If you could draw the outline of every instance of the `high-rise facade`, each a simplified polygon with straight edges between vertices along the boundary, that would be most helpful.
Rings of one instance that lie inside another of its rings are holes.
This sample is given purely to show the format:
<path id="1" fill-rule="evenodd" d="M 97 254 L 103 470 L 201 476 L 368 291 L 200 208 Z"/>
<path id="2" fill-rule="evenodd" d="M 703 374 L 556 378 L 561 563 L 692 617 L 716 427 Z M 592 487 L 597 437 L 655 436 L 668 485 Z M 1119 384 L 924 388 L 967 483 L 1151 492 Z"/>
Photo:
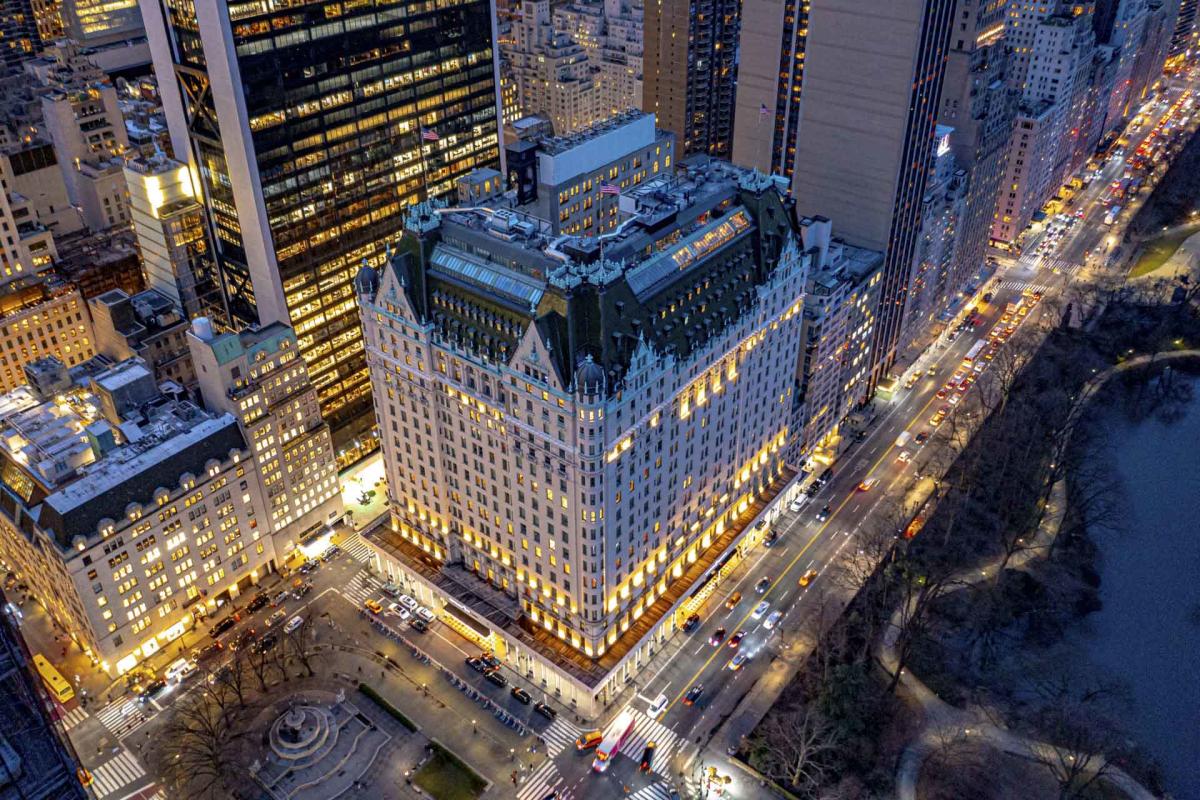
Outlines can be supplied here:
<path id="1" fill-rule="evenodd" d="M 291 324 L 341 455 L 352 459 L 373 425 L 363 345 L 351 284 L 362 262 L 382 264 L 387 245 L 400 239 L 404 208 L 420 200 L 452 193 L 457 178 L 478 167 L 500 165 L 494 11 L 485 0 L 451 0 L 434 5 L 399 0 L 351 7 L 333 0 L 299 7 L 203 0 L 177 4 L 142 4 L 176 159 L 185 160 L 197 178 L 232 319 Z"/>
<path id="2" fill-rule="evenodd" d="M 643 109 L 655 114 L 661 127 L 675 133 L 681 154 L 704 153 L 728 159 L 732 153 L 737 60 L 741 4 L 736 0 L 652 0 L 644 8 Z"/>
<path id="3" fill-rule="evenodd" d="M 732 159 L 737 164 L 790 178 L 795 170 L 797 128 L 799 117 L 810 0 L 743 0 L 739 47 L 740 51 Z"/>
<path id="4" fill-rule="evenodd" d="M 947 58 L 946 75 L 938 121 L 951 128 L 949 143 L 956 165 L 967 172 L 966 200 L 959 226 L 960 233 L 957 252 L 947 284 L 954 290 L 960 288 L 984 266 L 987 247 L 1005 168 L 1018 94 L 1008 86 L 1009 55 L 1005 37 L 1007 0 L 958 0 Z"/>
<path id="5" fill-rule="evenodd" d="M 907 281 L 918 234 L 923 198 L 930 169 L 954 8 L 954 0 L 898 0 L 887 4 L 887 11 L 855 0 L 811 0 L 808 16 L 792 190 L 801 216 L 825 215 L 837 222 L 839 234 L 849 244 L 885 252 L 872 377 L 867 389 L 873 388 L 894 359 L 906 299 Z"/>
<path id="6" fill-rule="evenodd" d="M 505 217 L 421 208 L 409 219 L 411 234 L 382 273 L 365 269 L 358 283 L 392 511 L 392 527 L 371 537 L 382 570 L 476 646 L 483 646 L 586 717 L 593 717 L 622 690 L 644 662 L 720 584 L 762 533 L 755 521 L 795 475 L 783 456 L 792 433 L 793 370 L 799 356 L 802 299 L 809 260 L 787 200 L 773 179 L 701 157 L 677 177 L 664 176 L 632 189 L 621 198 L 631 220 L 602 244 L 593 237 L 551 237 L 536 225 L 512 226 Z"/>
<path id="7" fill-rule="evenodd" d="M 1200 0 L 1181 0 L 1169 46 L 1168 56 L 1172 63 L 1181 63 L 1195 49 L 1197 26 L 1197 12 L 1200 7 Z"/>

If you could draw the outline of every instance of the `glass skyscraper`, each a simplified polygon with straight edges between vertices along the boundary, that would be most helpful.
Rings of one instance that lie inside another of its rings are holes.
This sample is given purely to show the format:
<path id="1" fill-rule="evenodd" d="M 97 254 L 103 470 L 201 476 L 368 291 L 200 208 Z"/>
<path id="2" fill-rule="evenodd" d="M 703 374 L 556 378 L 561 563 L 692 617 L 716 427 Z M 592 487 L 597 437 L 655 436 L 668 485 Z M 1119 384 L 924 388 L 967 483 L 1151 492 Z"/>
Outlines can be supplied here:
<path id="1" fill-rule="evenodd" d="M 429 196 L 447 196 L 458 177 L 480 166 L 500 167 L 494 8 L 483 0 L 330 0 L 228 3 L 215 0 L 143 0 L 142 8 L 177 158 L 188 161 L 198 180 L 211 231 L 224 304 L 214 315 L 231 323 L 283 321 L 295 329 L 325 416 L 345 461 L 353 457 L 373 422 L 365 357 L 351 282 L 362 263 L 381 264 L 388 244 L 400 239 L 405 207 Z"/>

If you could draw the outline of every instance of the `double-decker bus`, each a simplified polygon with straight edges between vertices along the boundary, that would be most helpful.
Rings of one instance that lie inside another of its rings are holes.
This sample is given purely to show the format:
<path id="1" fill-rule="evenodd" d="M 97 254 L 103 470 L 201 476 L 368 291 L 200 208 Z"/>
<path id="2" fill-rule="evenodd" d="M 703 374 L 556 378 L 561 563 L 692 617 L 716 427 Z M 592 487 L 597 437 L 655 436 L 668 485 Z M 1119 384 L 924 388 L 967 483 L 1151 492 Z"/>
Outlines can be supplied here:
<path id="1" fill-rule="evenodd" d="M 592 767 L 595 772 L 604 772 L 620 749 L 634 725 L 634 716 L 630 710 L 626 709 L 619 714 L 608 727 L 600 744 L 597 748 Z"/>
<path id="2" fill-rule="evenodd" d="M 986 343 L 984 339 L 979 339 L 973 344 L 964 357 L 962 364 L 965 366 L 971 366 L 980 355 Z"/>
<path id="3" fill-rule="evenodd" d="M 71 685 L 41 653 L 33 655 L 33 663 L 45 687 L 52 697 L 66 710 L 71 710 L 75 704 L 75 694 Z"/>

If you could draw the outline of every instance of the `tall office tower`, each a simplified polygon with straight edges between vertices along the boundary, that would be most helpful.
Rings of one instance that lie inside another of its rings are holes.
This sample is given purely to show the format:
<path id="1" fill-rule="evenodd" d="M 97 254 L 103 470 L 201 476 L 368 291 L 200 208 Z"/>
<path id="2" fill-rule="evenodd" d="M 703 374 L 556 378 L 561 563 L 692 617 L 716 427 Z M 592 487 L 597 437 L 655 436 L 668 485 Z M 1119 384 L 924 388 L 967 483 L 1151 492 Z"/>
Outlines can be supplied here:
<path id="1" fill-rule="evenodd" d="M 934 146 L 934 129 L 940 103 L 954 0 L 894 0 L 886 12 L 857 0 L 813 0 L 810 6 L 792 192 L 801 216 L 824 215 L 835 220 L 841 237 L 854 246 L 886 251 L 872 374 L 867 390 L 872 389 L 895 358 L 909 273 Z"/>
<path id="2" fill-rule="evenodd" d="M 131 158 L 125 165 L 125 177 L 129 193 L 130 211 L 148 287 L 170 298 L 188 319 L 204 315 L 229 324 L 211 254 L 203 209 L 189 169 L 183 164 L 159 154 L 155 156 Z"/>
<path id="3" fill-rule="evenodd" d="M 680 176 L 653 179 L 621 196 L 632 220 L 603 244 L 592 237 L 554 238 L 536 224 L 516 225 L 483 214 L 416 209 L 397 257 L 381 271 L 365 268 L 358 282 L 392 510 L 392 527 L 371 538 L 381 568 L 471 643 L 486 648 L 588 718 L 596 716 L 741 560 L 745 542 L 759 540 L 758 516 L 795 474 L 783 457 L 792 431 L 793 371 L 799 355 L 802 297 L 810 255 L 800 242 L 791 207 L 773 179 L 696 156 Z"/>
<path id="4" fill-rule="evenodd" d="M 66 737 L 59 734 L 53 723 L 50 709 L 55 708 L 56 701 L 46 699 L 46 691 L 33 663 L 33 657 L 20 633 L 18 625 L 7 610 L 0 613 L 0 759 L 4 760 L 0 772 L 0 797 L 4 800 L 89 800 L 93 795 L 81 785 L 77 771 L 81 766 Z M 14 607 L 0 591 L 0 608 L 8 609 Z M 69 704 L 78 704 L 73 697 Z"/>
<path id="5" fill-rule="evenodd" d="M 340 455 L 348 461 L 373 444 L 370 388 L 352 288 L 352 278 L 364 260 L 381 265 L 388 244 L 400 238 L 404 208 L 420 200 L 452 193 L 457 178 L 480 166 L 500 166 L 496 61 L 493 48 L 494 15 L 487 0 L 452 0 L 435 5 L 396 1 L 350 7 L 337 3 L 296 8 L 202 0 L 179 4 L 143 4 L 175 157 L 186 162 L 198 178 L 222 282 L 233 321 L 283 322 L 293 326 Z"/>
<path id="6" fill-rule="evenodd" d="M 1019 91 L 1024 89 L 1038 27 L 1042 21 L 1052 16 L 1074 17 L 1086 16 L 1090 19 L 1097 14 L 1097 2 L 1093 0 L 1007 0 L 1006 44 L 1010 49 L 1010 62 L 1009 77 L 1010 85 Z M 1107 13 L 1105 4 L 1117 0 L 1103 0 L 1099 13 L 1101 29 L 1105 26 L 1104 18 Z"/>
<path id="7" fill-rule="evenodd" d="M 959 223 L 960 233 L 958 250 L 948 282 L 950 289 L 956 292 L 984 266 L 986 250 L 1003 178 L 1018 95 L 1007 85 L 1008 53 L 1005 35 L 1008 0 L 958 0 L 947 60 L 946 75 L 938 121 L 952 128 L 949 142 L 955 161 L 968 175 L 966 205 Z"/>
<path id="8" fill-rule="evenodd" d="M 501 47 L 518 89 L 520 109 L 524 115 L 541 114 L 552 120 L 556 134 L 567 135 L 592 124 L 607 116 L 600 104 L 600 92 L 587 50 L 568 33 L 554 29 L 548 0 L 522 0 L 520 19 L 513 24 L 513 36 L 507 38 Z"/>
<path id="9" fill-rule="evenodd" d="M 1017 238 L 1045 203 L 1054 196 L 1068 174 L 1082 165 L 1087 149 L 1078 147 L 1079 140 L 1088 138 L 1087 102 L 1095 50 L 1094 33 L 1087 15 L 1058 14 L 1044 18 L 1037 24 L 1011 143 L 1005 177 L 991 236 L 997 242 L 1011 243 Z"/>
<path id="10" fill-rule="evenodd" d="M 797 136 L 810 0 L 743 0 L 739 47 L 740 53 L 732 157 L 733 163 L 790 178 L 794 174 Z"/>
<path id="11" fill-rule="evenodd" d="M 1181 64 L 1195 48 L 1197 27 L 1197 13 L 1200 8 L 1200 0 L 1181 0 L 1179 6 L 1174 29 L 1171 36 L 1168 57 L 1172 65 Z"/>
<path id="12" fill-rule="evenodd" d="M 23 63 L 36 55 L 42 44 L 33 8 L 28 0 L 4 0 L 0 7 L 0 76 L 8 76 L 19 72 Z"/>
<path id="13" fill-rule="evenodd" d="M 644 10 L 643 109 L 655 114 L 660 126 L 676 134 L 681 154 L 704 153 L 728 159 L 732 152 L 740 9 L 739 0 L 653 0 Z"/>

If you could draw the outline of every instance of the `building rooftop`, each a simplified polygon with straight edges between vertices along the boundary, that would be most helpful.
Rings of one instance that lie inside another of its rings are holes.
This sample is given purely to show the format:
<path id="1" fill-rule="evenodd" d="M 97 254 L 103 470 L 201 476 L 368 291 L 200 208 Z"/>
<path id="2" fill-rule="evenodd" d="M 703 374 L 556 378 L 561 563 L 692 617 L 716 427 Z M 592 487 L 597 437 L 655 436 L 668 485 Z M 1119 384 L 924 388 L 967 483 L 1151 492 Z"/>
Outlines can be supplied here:
<path id="1" fill-rule="evenodd" d="M 18 495 L 43 528 L 52 531 L 61 547 L 68 548 L 77 536 L 95 536 L 101 519 L 121 519 L 130 503 L 151 504 L 156 488 L 176 489 L 183 474 L 202 475 L 208 460 L 226 461 L 231 451 L 241 451 L 246 447 L 234 416 L 213 414 L 182 398 L 182 390 L 170 383 L 155 387 L 152 374 L 140 359 L 131 359 L 106 368 L 73 370 L 69 387 L 50 398 L 39 398 L 31 388 L 21 387 L 0 398 L 0 459 L 4 483 Z"/>
<path id="2" fill-rule="evenodd" d="M 600 236 L 554 236 L 549 223 L 510 209 L 450 209 L 428 204 L 415 206 L 407 222 L 409 233 L 390 266 L 408 288 L 418 314 L 432 321 L 443 338 L 489 359 L 506 361 L 529 324 L 536 324 L 551 349 L 562 385 L 572 385 L 575 369 L 589 356 L 608 375 L 607 387 L 614 389 L 639 341 L 645 340 L 658 352 L 685 356 L 732 323 L 755 302 L 755 286 L 767 277 L 798 230 L 783 186 L 773 178 L 701 156 L 687 160 L 676 175 L 657 178 L 626 192 L 619 200 L 627 219 L 611 233 Z M 373 277 L 358 283 L 365 288 L 379 285 Z"/>

